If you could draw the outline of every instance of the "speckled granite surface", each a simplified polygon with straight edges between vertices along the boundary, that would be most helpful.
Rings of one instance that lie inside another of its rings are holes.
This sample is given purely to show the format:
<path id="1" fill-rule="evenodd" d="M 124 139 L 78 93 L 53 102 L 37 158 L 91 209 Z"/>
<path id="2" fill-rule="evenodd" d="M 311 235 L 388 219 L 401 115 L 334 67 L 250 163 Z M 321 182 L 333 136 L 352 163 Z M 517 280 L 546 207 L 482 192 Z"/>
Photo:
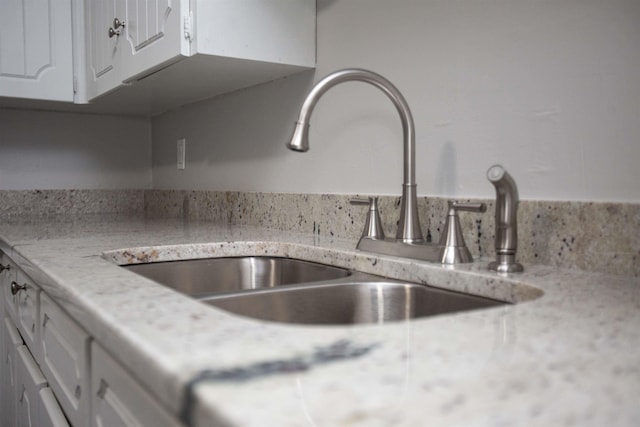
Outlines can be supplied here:
<path id="1" fill-rule="evenodd" d="M 0 190 L 0 219 L 29 216 L 74 215 L 99 214 L 141 214 L 144 209 L 144 190 Z"/>
<path id="2" fill-rule="evenodd" d="M 548 265 L 607 273 L 640 276 L 640 204 L 571 202 L 521 201 L 519 211 L 519 260 L 524 263 Z M 182 217 L 194 219 L 208 219 L 236 225 L 249 225 L 357 240 L 361 234 L 366 216 L 366 207 L 349 205 L 349 195 L 311 195 L 259 193 L 182 191 L 157 191 L 145 191 L 145 210 L 151 217 Z M 488 207 L 484 214 L 461 212 L 460 219 L 466 243 L 474 256 L 492 257 L 494 253 L 494 209 L 492 200 L 469 200 L 475 202 L 485 202 Z M 446 218 L 447 199 L 421 197 L 418 201 L 424 236 L 430 235 L 434 241 L 438 240 Z M 394 236 L 399 215 L 399 197 L 381 197 L 379 207 L 386 235 Z"/>
<path id="3" fill-rule="evenodd" d="M 157 220 L 140 218 L 120 219 L 90 217 L 58 220 L 4 221 L 0 224 L 2 247 L 25 271 L 138 379 L 173 414 L 193 426 L 470 426 L 603 426 L 635 426 L 640 418 L 640 352 L 640 285 L 637 278 L 563 270 L 552 267 L 527 265 L 525 274 L 507 277 L 486 271 L 486 260 L 453 268 L 404 259 L 354 252 L 353 242 L 316 234 L 266 230 L 260 227 L 227 226 L 196 219 Z M 496 308 L 379 325 L 341 326 L 303 326 L 263 322 L 232 315 L 191 299 L 115 265 L 120 262 L 244 254 L 288 256 L 352 267 L 372 273 L 485 295 L 520 303 Z"/>

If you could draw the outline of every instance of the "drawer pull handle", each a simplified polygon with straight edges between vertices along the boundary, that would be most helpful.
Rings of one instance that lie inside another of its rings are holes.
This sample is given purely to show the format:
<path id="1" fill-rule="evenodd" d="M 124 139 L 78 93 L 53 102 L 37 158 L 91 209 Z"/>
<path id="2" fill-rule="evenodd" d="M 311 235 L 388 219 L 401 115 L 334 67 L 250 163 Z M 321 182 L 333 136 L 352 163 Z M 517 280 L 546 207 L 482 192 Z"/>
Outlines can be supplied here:
<path id="1" fill-rule="evenodd" d="M 6 270 L 11 270 L 11 266 L 10 264 L 4 265 L 0 264 L 0 273 L 1 273 Z"/>
<path id="2" fill-rule="evenodd" d="M 12 295 L 16 295 L 19 291 L 24 290 L 27 288 L 26 284 L 21 285 L 14 281 L 11 284 L 11 291 Z"/>

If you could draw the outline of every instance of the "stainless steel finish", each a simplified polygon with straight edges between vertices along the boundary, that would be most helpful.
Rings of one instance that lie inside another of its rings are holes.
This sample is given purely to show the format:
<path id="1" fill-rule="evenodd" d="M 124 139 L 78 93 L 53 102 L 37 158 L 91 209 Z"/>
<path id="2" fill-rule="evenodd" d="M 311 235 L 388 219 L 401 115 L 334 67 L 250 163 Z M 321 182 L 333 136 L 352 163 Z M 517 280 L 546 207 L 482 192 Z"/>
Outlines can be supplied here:
<path id="1" fill-rule="evenodd" d="M 524 271 L 523 266 L 516 262 L 517 242 L 517 211 L 519 199 L 517 187 L 514 180 L 501 165 L 495 165 L 487 170 L 487 178 L 494 186 L 496 190 L 495 223 L 495 240 L 496 260 L 488 265 L 489 269 L 503 273 L 520 272 Z"/>
<path id="2" fill-rule="evenodd" d="M 242 315 L 259 319 L 279 322 L 313 324 L 343 324 L 388 322 L 499 305 L 505 303 L 485 298 L 438 289 L 423 285 L 402 282 L 331 266 L 294 259 L 270 257 L 236 257 L 166 262 L 123 266 L 135 272 L 208 304 Z M 402 244 L 393 238 L 394 244 Z"/>
<path id="3" fill-rule="evenodd" d="M 434 262 L 443 262 L 444 248 L 438 244 L 421 242 L 417 243 L 405 243 L 400 240 L 392 238 L 378 239 L 373 239 L 366 237 L 362 237 L 357 244 L 357 249 L 364 251 L 394 256 L 412 258 Z"/>
<path id="4" fill-rule="evenodd" d="M 26 284 L 23 284 L 21 285 L 14 281 L 11 284 L 11 291 L 12 295 L 15 295 L 22 290 L 25 290 L 26 288 Z"/>
<path id="5" fill-rule="evenodd" d="M 404 165 L 400 218 L 395 239 L 385 238 L 378 212 L 376 200 L 371 201 L 365 229 L 357 246 L 360 250 L 395 256 L 400 256 L 447 264 L 455 262 L 472 262 L 471 256 L 462 249 L 458 250 L 455 242 L 450 245 L 425 242 L 420 228 L 417 204 L 415 172 L 415 132 L 413 119 L 409 106 L 400 92 L 390 81 L 378 74 L 367 70 L 357 69 L 345 69 L 333 73 L 320 80 L 311 90 L 304 101 L 290 141 L 286 145 L 291 150 L 305 152 L 309 149 L 309 135 L 310 117 L 317 103 L 324 93 L 338 84 L 350 81 L 359 81 L 371 84 L 384 92 L 392 102 L 400 115 L 403 131 L 403 167 Z M 466 206 L 466 210 L 474 209 L 474 206 Z"/>
<path id="6" fill-rule="evenodd" d="M 379 280 L 380 281 L 356 281 L 351 283 L 306 285 L 255 291 L 250 293 L 213 297 L 202 301 L 217 307 L 244 316 L 267 321 L 302 324 L 337 324 L 382 323 L 495 306 L 505 304 L 499 301 L 432 288 L 427 286 L 400 282 Z"/>
<path id="7" fill-rule="evenodd" d="M 114 18 L 113 25 L 113 27 L 108 28 L 108 34 L 109 38 L 111 38 L 115 36 L 120 36 L 122 30 L 125 26 L 125 22 L 124 21 L 120 21 L 118 18 Z"/>
<path id="8" fill-rule="evenodd" d="M 350 202 L 353 205 L 368 205 L 369 207 L 362 235 L 362 237 L 367 237 L 373 239 L 384 239 L 385 235 L 383 229 L 378 207 L 378 197 L 370 197 L 367 199 L 351 199 Z"/>
<path id="9" fill-rule="evenodd" d="M 268 288 L 292 284 L 323 281 L 345 278 L 352 274 L 349 270 L 337 267 L 288 258 L 266 257 L 235 257 L 231 258 L 216 258 L 142 264 L 123 266 L 134 272 L 195 298 L 202 298 L 213 294 L 251 289 Z"/>
<path id="10" fill-rule="evenodd" d="M 461 203 L 450 200 L 448 208 L 448 214 L 443 232 L 440 238 L 440 244 L 444 249 L 442 264 L 451 264 L 471 262 L 474 261 L 471 254 L 465 243 L 460 224 L 457 211 L 482 212 L 486 212 L 486 205 L 483 203 Z"/>
<path id="11" fill-rule="evenodd" d="M 417 206 L 415 171 L 415 127 L 410 109 L 402 94 L 391 82 L 379 74 L 364 69 L 345 69 L 333 73 L 320 80 L 311 90 L 304 101 L 290 141 L 286 146 L 291 150 L 305 152 L 310 148 L 308 140 L 310 117 L 315 106 L 324 93 L 338 84 L 350 81 L 358 81 L 368 83 L 382 90 L 390 99 L 399 113 L 403 130 L 404 171 L 403 176 L 401 210 L 399 223 L 396 238 L 406 243 L 414 243 L 423 241 L 418 215 Z"/>

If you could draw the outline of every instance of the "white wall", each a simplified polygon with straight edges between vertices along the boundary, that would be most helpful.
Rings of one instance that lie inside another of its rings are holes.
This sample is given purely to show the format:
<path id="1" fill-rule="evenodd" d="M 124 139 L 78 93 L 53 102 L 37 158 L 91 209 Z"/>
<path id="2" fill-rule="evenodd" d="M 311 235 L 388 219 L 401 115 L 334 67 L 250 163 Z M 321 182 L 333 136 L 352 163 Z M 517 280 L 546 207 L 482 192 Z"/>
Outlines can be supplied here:
<path id="1" fill-rule="evenodd" d="M 151 159 L 150 124 L 148 118 L 105 116 L 86 114 L 0 109 L 0 190 L 63 189 L 145 189 L 151 187 Z"/>
<path id="2" fill-rule="evenodd" d="M 330 91 L 318 105 L 312 119 L 310 153 L 290 153 L 283 146 L 309 84 L 336 69 L 353 66 L 372 69 L 386 76 L 403 92 L 413 110 L 417 135 L 417 178 L 419 195 L 491 197 L 494 191 L 484 176 L 489 165 L 501 162 L 517 180 L 522 199 L 640 201 L 640 83 L 640 0 L 318 0 L 318 70 L 191 106 L 157 117 L 152 122 L 154 188 L 291 192 L 399 194 L 401 182 L 401 131 L 398 117 L 390 102 L 375 88 L 359 83 L 347 83 Z M 187 170 L 176 171 L 176 138 L 187 137 Z"/>

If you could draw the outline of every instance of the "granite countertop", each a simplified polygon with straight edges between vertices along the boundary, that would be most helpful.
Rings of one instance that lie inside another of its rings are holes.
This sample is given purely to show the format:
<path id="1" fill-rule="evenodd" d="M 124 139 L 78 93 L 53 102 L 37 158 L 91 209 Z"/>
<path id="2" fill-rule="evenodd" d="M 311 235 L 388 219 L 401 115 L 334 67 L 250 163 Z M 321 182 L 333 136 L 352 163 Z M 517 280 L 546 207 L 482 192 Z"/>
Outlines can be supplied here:
<path id="1" fill-rule="evenodd" d="M 28 274 L 118 360 L 175 416 L 190 425 L 261 426 L 504 426 L 527 425 L 633 426 L 640 420 L 640 284 L 637 278 L 571 271 L 542 266 L 525 266 L 526 273 L 507 277 L 486 271 L 486 260 L 453 268 L 411 260 L 355 252 L 355 242 L 245 227 L 225 227 L 206 222 L 95 217 L 6 221 L 0 224 L 1 249 L 8 253 Z M 230 255 L 266 255 L 287 256 L 348 267 L 366 272 L 516 302 L 502 307 L 380 325 L 328 326 L 287 325 L 244 318 L 210 307 L 119 267 L 115 264 Z"/>

